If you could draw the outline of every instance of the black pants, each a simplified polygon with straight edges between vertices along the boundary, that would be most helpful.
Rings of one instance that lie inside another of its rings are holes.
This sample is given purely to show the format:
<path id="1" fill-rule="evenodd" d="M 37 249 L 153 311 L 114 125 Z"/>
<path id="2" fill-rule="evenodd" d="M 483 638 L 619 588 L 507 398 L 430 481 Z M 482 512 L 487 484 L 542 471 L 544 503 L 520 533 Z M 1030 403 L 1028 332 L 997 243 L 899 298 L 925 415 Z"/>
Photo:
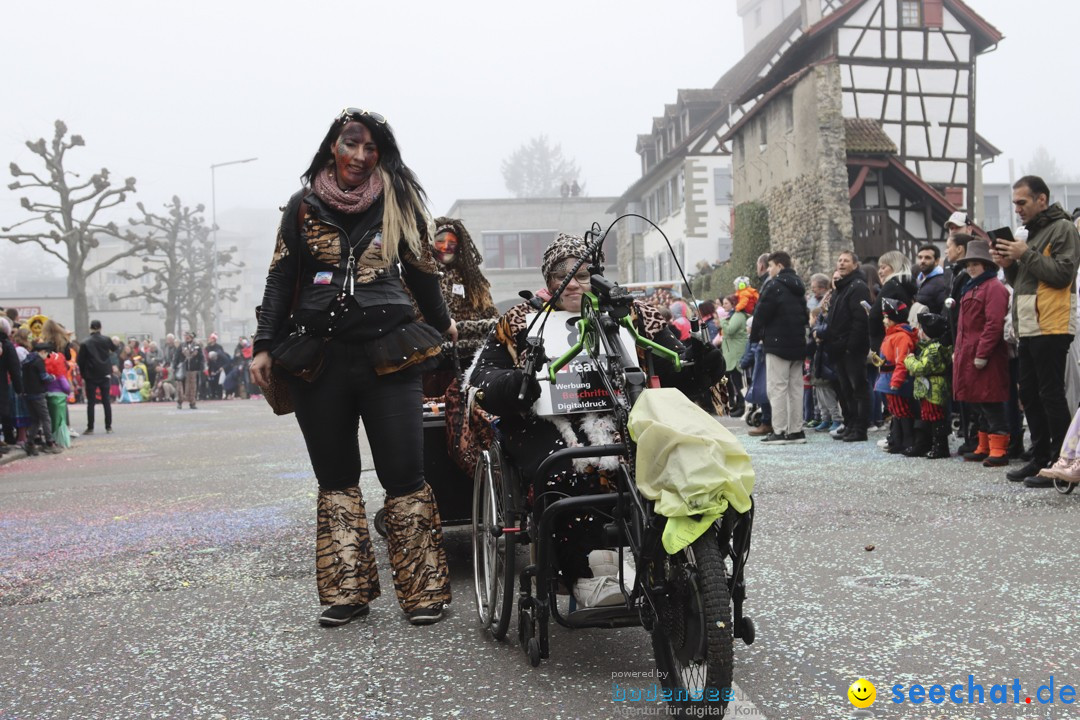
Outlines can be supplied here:
<path id="1" fill-rule="evenodd" d="M 844 417 L 845 426 L 861 432 L 866 432 L 869 415 L 869 389 L 866 368 L 866 359 L 864 355 L 846 352 L 836 360 L 836 371 L 839 390 L 838 397 Z"/>
<path id="2" fill-rule="evenodd" d="M 1019 395 L 1031 434 L 1033 458 L 1044 463 L 1057 458 L 1072 417 L 1065 396 L 1065 370 L 1073 335 L 1048 335 L 1044 336 L 1021 338 L 1019 344 Z"/>
<path id="3" fill-rule="evenodd" d="M 729 404 L 733 410 L 745 406 L 745 399 L 743 393 L 743 380 L 741 371 L 737 369 L 727 372 L 729 395 Z"/>
<path id="4" fill-rule="evenodd" d="M 974 410 L 978 418 L 977 422 L 978 430 L 985 433 L 1006 435 L 1010 434 L 1006 413 L 1006 404 L 1002 402 L 990 402 L 988 403 L 971 403 L 970 407 Z"/>
<path id="5" fill-rule="evenodd" d="M 87 402 L 87 429 L 93 429 L 95 422 L 96 391 L 100 389 L 104 414 L 106 430 L 111 429 L 112 425 L 112 417 L 110 393 L 111 382 L 109 378 L 94 380 L 87 378 L 85 382 L 85 391 Z"/>
<path id="6" fill-rule="evenodd" d="M 47 445 L 53 444 L 53 437 L 51 431 L 51 419 L 45 394 L 28 394 L 24 396 L 30 419 L 30 423 L 27 433 L 27 445 L 37 444 L 39 432 Z"/>
<path id="7" fill-rule="evenodd" d="M 422 386 L 420 374 L 411 368 L 379 377 L 375 372 L 360 345 L 331 342 L 327 346 L 324 372 L 311 384 L 296 378 L 289 379 L 297 420 L 305 439 L 313 468 L 321 490 L 336 491 L 357 486 L 362 471 L 358 435 L 359 423 L 362 418 L 380 483 L 390 496 L 405 495 L 420 490 L 425 483 L 424 470 Z"/>

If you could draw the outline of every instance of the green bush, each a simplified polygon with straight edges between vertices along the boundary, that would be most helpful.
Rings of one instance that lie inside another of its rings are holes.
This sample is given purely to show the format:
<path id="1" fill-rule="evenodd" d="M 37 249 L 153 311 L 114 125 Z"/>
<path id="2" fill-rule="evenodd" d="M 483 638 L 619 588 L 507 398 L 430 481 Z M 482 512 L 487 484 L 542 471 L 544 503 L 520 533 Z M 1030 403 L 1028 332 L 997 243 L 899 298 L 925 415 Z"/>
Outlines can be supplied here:
<path id="1" fill-rule="evenodd" d="M 734 292 L 734 279 L 744 275 L 750 278 L 753 284 L 757 285 L 756 261 L 761 254 L 770 251 L 767 208 L 763 204 L 754 202 L 738 205 L 735 209 L 735 224 L 733 234 L 733 248 L 731 257 L 717 268 L 707 277 L 701 277 L 695 280 L 695 290 L 699 298 L 724 297 Z M 699 280 L 704 291 L 698 293 Z"/>

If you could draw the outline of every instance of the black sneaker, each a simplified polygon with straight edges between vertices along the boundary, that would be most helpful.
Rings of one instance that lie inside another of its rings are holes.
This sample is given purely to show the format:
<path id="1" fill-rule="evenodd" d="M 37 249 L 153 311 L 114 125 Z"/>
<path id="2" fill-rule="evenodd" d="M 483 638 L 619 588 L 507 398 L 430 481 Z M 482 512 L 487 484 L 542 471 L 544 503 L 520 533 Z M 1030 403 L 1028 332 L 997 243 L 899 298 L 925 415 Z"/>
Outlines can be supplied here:
<path id="1" fill-rule="evenodd" d="M 1039 471 L 1045 467 L 1047 463 L 1033 460 L 1020 467 L 1006 472 L 1006 479 L 1012 482 L 1022 482 L 1037 475 Z"/>
<path id="2" fill-rule="evenodd" d="M 855 430 L 844 435 L 842 439 L 845 442 L 864 442 L 868 440 L 867 434 L 865 431 Z"/>
<path id="3" fill-rule="evenodd" d="M 785 433 L 771 432 L 761 440 L 762 443 L 779 444 L 785 444 L 787 437 Z"/>
<path id="4" fill-rule="evenodd" d="M 354 619 L 368 615 L 370 607 L 366 604 L 353 604 L 351 605 L 336 605 L 328 607 L 320 616 L 318 621 L 320 625 L 327 626 L 338 626 L 347 624 Z"/>
<path id="5" fill-rule="evenodd" d="M 806 436 L 804 431 L 800 431 L 795 433 L 787 434 L 784 443 L 787 444 L 805 444 L 807 441 Z"/>
<path id="6" fill-rule="evenodd" d="M 94 434 L 94 428 L 90 427 L 88 427 L 83 431 L 82 435 L 87 435 Z"/>
<path id="7" fill-rule="evenodd" d="M 1023 480 L 1024 487 L 1032 488 L 1048 488 L 1054 486 L 1054 479 L 1036 474 Z"/>
<path id="8" fill-rule="evenodd" d="M 406 614 L 409 622 L 414 625 L 424 625 L 436 623 L 443 618 L 443 608 L 441 604 L 437 606 L 428 608 L 418 608 Z"/>

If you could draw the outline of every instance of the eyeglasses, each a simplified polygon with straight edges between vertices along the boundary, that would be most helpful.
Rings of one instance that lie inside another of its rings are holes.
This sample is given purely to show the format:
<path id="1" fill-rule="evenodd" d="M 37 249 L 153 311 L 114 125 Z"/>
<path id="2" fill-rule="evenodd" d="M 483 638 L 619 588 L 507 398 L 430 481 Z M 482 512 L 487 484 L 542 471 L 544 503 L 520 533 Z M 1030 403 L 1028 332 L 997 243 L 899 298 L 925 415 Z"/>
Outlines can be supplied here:
<path id="1" fill-rule="evenodd" d="M 376 123 L 380 125 L 386 124 L 386 118 L 377 112 L 369 111 L 353 107 L 346 107 L 339 115 L 337 119 L 340 123 L 352 119 L 359 119 L 363 117 L 369 118 Z"/>
<path id="2" fill-rule="evenodd" d="M 587 269 L 581 269 L 574 276 L 574 280 L 580 285 L 585 285 L 591 283 L 591 275 Z M 560 284 L 567 278 L 567 273 L 554 273 L 552 277 Z"/>

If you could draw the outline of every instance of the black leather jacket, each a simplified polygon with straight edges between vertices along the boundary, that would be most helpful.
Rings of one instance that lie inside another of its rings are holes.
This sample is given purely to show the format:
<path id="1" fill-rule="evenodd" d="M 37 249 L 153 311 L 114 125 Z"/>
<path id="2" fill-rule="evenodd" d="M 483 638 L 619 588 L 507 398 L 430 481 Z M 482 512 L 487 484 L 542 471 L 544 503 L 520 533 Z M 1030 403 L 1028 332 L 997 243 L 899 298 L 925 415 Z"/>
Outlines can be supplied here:
<path id="1" fill-rule="evenodd" d="M 407 284 L 427 322 L 442 333 L 450 326 L 450 317 L 440 291 L 436 265 L 431 255 L 426 234 L 423 238 L 423 256 L 418 258 L 403 239 L 399 241 L 399 264 L 387 264 L 381 256 L 383 200 L 379 198 L 366 212 L 349 215 L 326 206 L 315 194 L 302 190 L 292 196 L 283 213 L 275 250 L 264 292 L 254 344 L 255 353 L 268 350 L 286 334 L 294 293 L 297 299 L 293 313 L 296 322 L 318 328 L 329 323 L 330 306 L 342 291 L 348 293 L 361 309 L 382 308 L 404 323 L 413 319 L 412 301 L 402 282 Z M 300 202 L 307 204 L 303 226 L 299 227 Z M 355 271 L 348 273 L 351 247 Z"/>

